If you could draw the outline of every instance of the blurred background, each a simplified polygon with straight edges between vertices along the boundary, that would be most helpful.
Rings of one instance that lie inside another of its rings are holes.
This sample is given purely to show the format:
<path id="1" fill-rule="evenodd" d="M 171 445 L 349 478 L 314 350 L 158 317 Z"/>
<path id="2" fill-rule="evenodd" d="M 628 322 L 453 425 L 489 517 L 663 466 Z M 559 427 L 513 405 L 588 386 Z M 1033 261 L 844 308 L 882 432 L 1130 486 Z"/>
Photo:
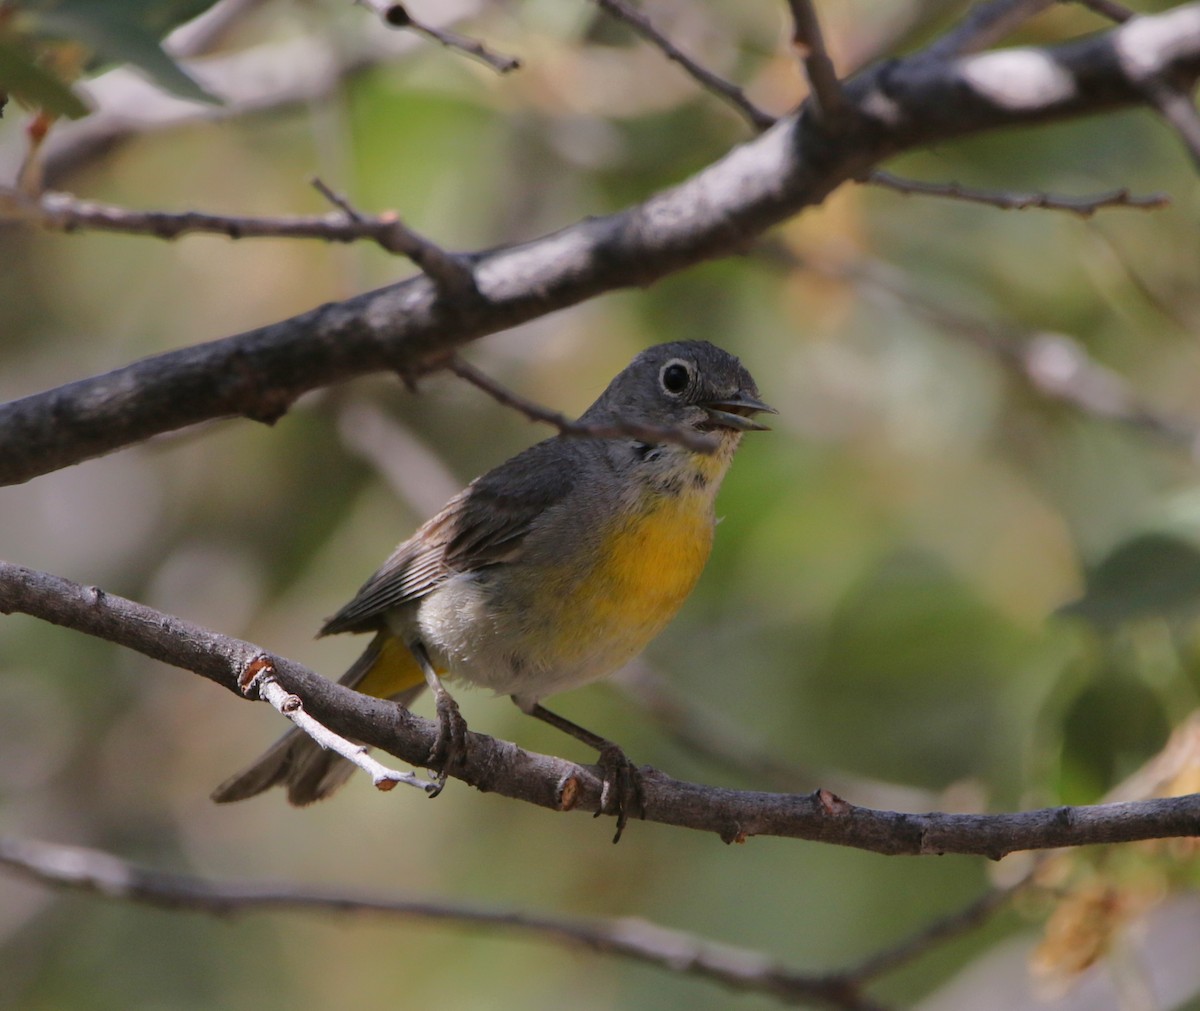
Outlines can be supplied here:
<path id="1" fill-rule="evenodd" d="M 1148 112 L 987 136 L 904 157 L 887 167 L 898 174 L 1010 191 L 1081 194 L 1128 187 L 1172 202 L 1158 210 L 1108 209 L 1093 216 L 1003 210 L 847 185 L 740 256 L 484 339 L 466 357 L 520 393 L 578 414 L 641 347 L 683 337 L 709 339 L 738 354 L 779 409 L 773 432 L 746 440 L 720 498 L 715 551 L 698 591 L 636 667 L 615 682 L 574 691 L 554 708 L 685 780 L 758 789 L 836 788 L 853 802 L 908 810 L 1007 810 L 1097 800 L 1155 755 L 1197 706 L 1200 677 L 1200 188 L 1179 141 Z M 217 808 L 208 791 L 282 732 L 281 719 L 194 676 L 20 615 L 0 619 L 0 833 L 98 847 L 133 860 L 222 879 L 302 881 L 580 916 L 636 916 L 756 950 L 805 972 L 849 966 L 1029 868 L 1025 859 L 892 859 L 817 844 L 718 838 L 634 822 L 617 848 L 608 822 L 561 816 L 451 784 L 435 803 L 408 791 L 379 795 L 360 776 L 332 801 L 301 811 L 276 794 Z M 452 249 L 478 249 L 531 237 L 630 204 L 694 172 L 750 135 L 736 114 L 589 2 L 413 4 L 412 14 L 456 24 L 524 67 L 504 76 L 413 33 L 390 32 L 366 9 L 334 2 L 250 4 L 196 76 L 220 89 L 250 81 L 275 96 L 206 110 L 146 97 L 127 107 L 143 116 L 127 135 L 82 136 L 89 120 L 50 135 L 48 186 L 140 209 L 266 214 L 322 213 L 316 174 L 366 212 L 385 209 Z M 390 550 L 465 481 L 547 434 L 448 375 L 423 378 L 416 394 L 380 375 L 307 396 L 272 428 L 240 420 L 215 422 L 0 491 L 0 558 L 98 586 L 281 653 L 337 678 L 363 644 L 350 638 L 312 639 Z M 260 914 L 223 922 L 49 891 L 0 875 L 0 1008 L 771 1008 L 711 983 L 500 934 L 413 923 Z M 13 399 L 175 348 L 257 327 L 411 274 L 408 264 L 366 244 L 54 234 L 0 227 L 0 399 Z M 1154 845 L 1065 857 L 1053 886 L 883 980 L 882 1001 L 987 1007 L 1003 987 L 1078 998 L 1080 987 L 1114 985 L 1125 1006 L 1198 1007 L 1191 852 Z M 782 115 L 804 96 L 782 4 L 661 0 L 645 7 L 661 30 L 764 107 Z M 890 1 L 819 5 L 834 60 L 843 67 L 913 49 L 960 16 L 963 4 Z M 591 760 L 502 699 L 460 692 L 470 726 L 527 748 Z M 1042 44 L 1103 28 L 1083 6 L 1058 5 L 1017 40 Z M 11 104 L 0 122 L 0 166 L 11 181 L 24 151 L 24 113 Z M 1182 955 L 1139 942 L 1169 910 Z M 1143 794 L 1189 782 L 1195 757 L 1159 777 Z M 702 754 L 681 739 L 698 725 L 726 754 Z M 1156 1004 L 1130 1004 L 1147 982 Z"/>

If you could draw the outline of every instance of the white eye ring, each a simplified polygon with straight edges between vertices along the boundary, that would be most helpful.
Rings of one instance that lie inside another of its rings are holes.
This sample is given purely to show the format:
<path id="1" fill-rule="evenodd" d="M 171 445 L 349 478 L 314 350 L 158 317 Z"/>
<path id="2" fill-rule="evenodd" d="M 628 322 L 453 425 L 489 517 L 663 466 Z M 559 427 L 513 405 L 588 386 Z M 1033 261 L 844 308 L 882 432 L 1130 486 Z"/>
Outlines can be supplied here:
<path id="1" fill-rule="evenodd" d="M 692 383 L 694 372 L 692 365 L 685 360 L 676 358 L 670 360 L 663 365 L 659 373 L 659 383 L 664 392 L 673 397 L 677 397 L 683 394 Z"/>

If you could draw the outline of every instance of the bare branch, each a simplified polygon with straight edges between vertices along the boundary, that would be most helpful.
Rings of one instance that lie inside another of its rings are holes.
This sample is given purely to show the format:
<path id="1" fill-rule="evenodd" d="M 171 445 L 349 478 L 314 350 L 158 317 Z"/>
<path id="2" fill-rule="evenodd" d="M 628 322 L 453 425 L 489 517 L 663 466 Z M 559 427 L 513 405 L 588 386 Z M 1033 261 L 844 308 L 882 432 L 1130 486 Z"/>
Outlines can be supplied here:
<path id="1" fill-rule="evenodd" d="M 326 750 L 332 750 L 371 776 L 373 786 L 386 793 L 399 783 L 415 787 L 427 793 L 432 791 L 434 784 L 410 772 L 401 772 L 384 766 L 369 755 L 366 747 L 353 743 L 330 730 L 306 712 L 299 697 L 288 692 L 276 679 L 270 658 L 264 655 L 248 664 L 242 676 L 242 693 L 251 698 L 257 697 L 268 703 Z"/>
<path id="2" fill-rule="evenodd" d="M 434 40 L 446 47 L 461 52 L 478 60 L 503 75 L 517 69 L 522 65 L 518 58 L 496 53 L 479 41 L 444 28 L 440 28 L 418 20 L 413 17 L 404 4 L 387 0 L 355 0 L 362 5 L 370 9 L 380 16 L 386 25 L 393 28 L 409 28 Z"/>
<path id="3" fill-rule="evenodd" d="M 1136 15 L 1132 10 L 1113 0 L 1058 0 L 1062 3 L 1076 3 L 1087 8 L 1095 13 L 1116 23 L 1123 23 Z"/>
<path id="4" fill-rule="evenodd" d="M 1158 111 L 1164 120 L 1173 128 L 1184 144 L 1196 166 L 1200 170 L 1200 117 L 1190 92 L 1170 82 L 1151 68 L 1139 66 L 1145 58 L 1138 45 L 1126 48 L 1125 55 L 1132 71 L 1144 77 L 1143 86 L 1148 100 Z M 1090 10 L 1118 24 L 1123 24 L 1136 17 L 1136 12 L 1113 0 L 1077 0 Z"/>
<path id="5" fill-rule="evenodd" d="M 646 820 L 715 833 L 729 843 L 761 834 L 818 841 L 890 855 L 972 854 L 998 859 L 1014 851 L 1200 835 L 1200 794 L 1076 807 L 1060 807 L 1009 814 L 897 813 L 855 806 L 825 789 L 802 795 L 730 790 L 679 781 L 648 767 L 640 768 Z M 269 660 L 281 685 L 302 699 L 305 709 L 337 734 L 381 748 L 414 765 L 427 766 L 438 726 L 386 701 L 359 694 L 250 643 L 226 637 L 98 589 L 0 561 L 0 613 L 21 612 L 132 648 L 153 658 L 198 673 L 242 697 L 241 687 L 255 663 Z M 554 810 L 599 811 L 602 786 L 601 770 L 530 752 L 479 733 L 469 732 L 465 759 L 453 772 L 454 777 L 478 788 Z"/>
<path id="6" fill-rule="evenodd" d="M 341 214 L 301 216 L 248 216 L 215 214 L 192 211 L 179 212 L 141 211 L 79 198 L 67 193 L 47 192 L 34 199 L 16 190 L 0 187 L 0 220 L 31 222 L 46 230 L 72 233 L 90 230 L 142 235 L 168 240 L 190 233 L 220 234 L 235 240 L 254 238 L 309 238 L 332 242 L 346 242 L 364 239 L 374 241 L 392 252 L 402 252 L 392 235 L 398 224 L 394 214 L 347 217 Z"/>
<path id="7" fill-rule="evenodd" d="M 834 120 L 844 112 L 846 102 L 835 68 L 826 48 L 821 27 L 811 0 L 787 0 L 793 23 L 792 44 L 801 60 L 817 105 L 823 117 L 829 121 Z"/>
<path id="8" fill-rule="evenodd" d="M 239 216 L 190 211 L 186 212 L 140 211 L 79 199 L 70 194 L 51 192 L 32 197 L 19 190 L 0 187 L 0 221 L 28 221 L 46 230 L 72 233 L 87 230 L 144 235 L 171 241 L 187 233 L 219 234 L 235 240 L 251 238 L 311 238 L 331 242 L 371 240 L 390 253 L 403 255 L 430 277 L 447 298 L 463 299 L 479 297 L 468 261 L 448 252 L 403 223 L 393 211 L 369 217 L 358 212 L 346 200 L 317 178 L 312 185 L 343 213 L 317 216 Z"/>
<path id="9" fill-rule="evenodd" d="M 839 976 L 806 975 L 781 966 L 759 952 L 723 944 L 631 917 L 616 919 L 580 919 L 474 906 L 446 901 L 391 897 L 339 888 L 250 881 L 219 882 L 197 876 L 148 868 L 97 850 L 0 837 L 0 866 L 37 883 L 97 895 L 112 900 L 224 917 L 282 910 L 300 912 L 380 916 L 392 920 L 411 920 L 515 931 L 553 943 L 644 963 L 669 972 L 706 979 L 735 991 L 764 993 L 791 1003 L 802 1001 L 850 1011 L 866 1011 L 877 1006 L 859 994 L 852 980 Z"/>
<path id="10" fill-rule="evenodd" d="M 1094 223 L 1090 233 L 1097 241 L 1115 266 L 1148 305 L 1183 334 L 1192 334 L 1195 325 L 1186 311 L 1177 307 L 1148 281 L 1134 265 L 1124 244 L 1116 240 Z"/>
<path id="11" fill-rule="evenodd" d="M 1088 219 L 1099 210 L 1113 208 L 1157 209 L 1170 205 L 1170 197 L 1162 192 L 1136 196 L 1124 187 L 1102 193 L 1076 197 L 1038 192 L 1027 193 L 991 190 L 966 186 L 956 182 L 936 183 L 905 178 L 883 170 L 876 170 L 865 177 L 862 182 L 887 188 L 906 195 L 933 196 L 983 204 L 1005 210 L 1023 210 L 1031 208 L 1065 211 Z"/>
<path id="12" fill-rule="evenodd" d="M 1057 0 L 986 0 L 975 5 L 965 18 L 928 47 L 924 52 L 931 58 L 946 59 L 981 51 L 1004 39 L 1030 19 L 1052 5 Z"/>
<path id="13" fill-rule="evenodd" d="M 479 294 L 472 271 L 466 259 L 448 252 L 404 224 L 395 213 L 388 212 L 375 219 L 382 226 L 371 236 L 388 251 L 406 256 L 434 282 L 443 296 L 449 299 L 478 298 Z M 350 222 L 361 225 L 367 220 L 351 205 L 346 197 L 335 192 L 318 178 L 313 177 L 312 184 L 325 198 L 343 211 Z"/>
<path id="14" fill-rule="evenodd" d="M 916 960 L 944 942 L 981 926 L 1006 906 L 1016 892 L 1027 884 L 1031 875 L 1027 875 L 1015 886 L 991 889 L 963 908 L 928 925 L 894 946 L 873 954 L 844 973 L 849 978 L 866 982 L 893 971 Z"/>
<path id="15" fill-rule="evenodd" d="M 605 439 L 616 438 L 631 438 L 653 443 L 674 443 L 702 453 L 712 453 L 717 447 L 716 440 L 699 433 L 670 427 L 626 422 L 602 425 L 578 422 L 515 393 L 456 356 L 446 364 L 446 368 L 484 392 L 505 406 L 515 409 L 531 421 L 547 423 L 555 427 L 562 436 Z"/>
<path id="16" fill-rule="evenodd" d="M 843 84 L 859 127 L 833 145 L 802 114 L 789 117 L 678 185 L 615 214 L 582 221 L 530 242 L 468 255 L 481 297 L 458 304 L 441 298 L 435 284 L 423 275 L 239 335 L 151 357 L 109 373 L 0 406 L 0 484 L 17 482 L 201 420 L 237 415 L 273 421 L 306 391 L 381 369 L 418 374 L 472 340 L 624 286 L 644 285 L 706 259 L 742 252 L 764 229 L 822 201 L 836 187 L 901 151 L 1005 126 L 1028 125 L 1146 102 L 1143 83 L 1149 71 L 1174 82 L 1200 75 L 1200 3 L 1191 3 L 1062 46 L 988 53 L 947 62 L 930 58 L 927 51 L 877 66 Z M 1054 67 L 1055 88 L 1012 95 L 1013 70 L 1030 64 Z M 1125 54 L 1133 37 L 1139 64 L 1131 69 Z"/>
<path id="17" fill-rule="evenodd" d="M 981 320 L 936 302 L 913 289 L 898 272 L 882 264 L 850 267 L 803 261 L 793 255 L 789 259 L 804 267 L 852 282 L 866 292 L 894 299 L 912 314 L 988 353 L 1024 382 L 1043 395 L 1073 407 L 1085 415 L 1115 423 L 1150 434 L 1196 458 L 1200 458 L 1200 427 L 1190 420 L 1165 413 L 1145 403 L 1119 374 L 1095 362 L 1078 342 L 1063 334 L 1026 332 Z"/>
<path id="18" fill-rule="evenodd" d="M 1191 94 L 1168 83 L 1160 76 L 1150 76 L 1143 84 L 1149 100 L 1180 138 L 1197 168 L 1200 169 L 1200 117 Z"/>
<path id="19" fill-rule="evenodd" d="M 937 801 L 937 795 L 932 791 L 830 770 L 816 770 L 783 760 L 766 750 L 746 728 L 734 727 L 723 713 L 703 705 L 670 684 L 667 679 L 639 658 L 614 676 L 615 684 L 683 748 L 693 755 L 740 775 L 746 782 L 759 783 L 787 793 L 810 790 L 820 781 L 839 794 L 853 794 L 861 803 L 907 810 L 930 809 Z"/>
<path id="20" fill-rule="evenodd" d="M 680 49 L 655 27 L 643 13 L 631 7 L 623 0 L 595 0 L 598 6 L 614 18 L 624 23 L 645 40 L 662 51 L 667 58 L 676 63 L 701 86 L 726 102 L 742 115 L 756 131 L 766 130 L 776 122 L 775 117 L 759 108 L 749 100 L 742 89 L 699 64 Z"/>

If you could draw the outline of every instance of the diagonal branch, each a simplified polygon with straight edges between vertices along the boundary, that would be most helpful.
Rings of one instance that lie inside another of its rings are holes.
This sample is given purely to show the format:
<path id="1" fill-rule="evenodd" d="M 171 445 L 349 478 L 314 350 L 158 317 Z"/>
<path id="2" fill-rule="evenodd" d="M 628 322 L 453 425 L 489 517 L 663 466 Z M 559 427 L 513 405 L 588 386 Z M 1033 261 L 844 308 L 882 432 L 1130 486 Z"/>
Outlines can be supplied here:
<path id="1" fill-rule="evenodd" d="M 387 768 L 370 756 L 366 747 L 352 742 L 331 731 L 305 711 L 302 700 L 284 689 L 275 677 L 271 662 L 264 657 L 247 665 L 242 687 L 245 695 L 262 699 L 272 705 L 277 711 L 324 748 L 335 752 L 372 777 L 372 785 L 381 791 L 388 792 L 399 783 L 415 787 L 427 793 L 431 792 L 433 783 L 409 772 L 403 772 Z"/>
<path id="2" fill-rule="evenodd" d="M 802 62 L 820 113 L 828 121 L 835 120 L 844 113 L 845 99 L 835 68 L 826 48 L 821 27 L 811 0 L 787 0 L 793 23 L 792 44 Z"/>
<path id="3" fill-rule="evenodd" d="M 926 53 L 939 60 L 981 51 L 1003 40 L 1027 21 L 1054 4 L 1057 0 L 986 0 L 975 5 L 964 19 L 927 48 Z"/>
<path id="4" fill-rule="evenodd" d="M 623 22 L 642 38 L 662 51 L 668 59 L 678 64 L 683 70 L 703 87 L 725 101 L 744 117 L 755 130 L 761 132 L 774 124 L 775 118 L 751 102 L 742 89 L 699 64 L 675 45 L 671 40 L 657 29 L 644 14 L 630 6 L 622 0 L 595 0 L 598 6 L 615 19 Z"/>
<path id="5" fill-rule="evenodd" d="M 1092 359 L 1079 343 L 1065 334 L 1031 332 L 977 318 L 935 301 L 916 290 L 896 271 L 878 263 L 853 267 L 806 260 L 784 253 L 791 263 L 850 283 L 876 298 L 882 295 L 902 306 L 908 313 L 984 351 L 1039 394 L 1073 408 L 1088 417 L 1108 421 L 1158 438 L 1161 442 L 1196 458 L 1200 453 L 1200 427 L 1187 418 L 1163 411 L 1145 402 L 1122 376 Z"/>
<path id="6" fill-rule="evenodd" d="M 616 919 L 582 919 L 483 907 L 441 900 L 387 897 L 341 888 L 252 881 L 219 881 L 140 866 L 101 851 L 12 838 L 0 838 L 0 866 L 12 873 L 44 885 L 102 896 L 107 899 L 224 917 L 278 911 L 378 916 L 382 918 L 485 928 L 519 933 L 555 944 L 636 961 L 670 972 L 701 978 L 737 991 L 767 994 L 790 1003 L 811 1002 L 848 1011 L 866 1011 L 877 1006 L 859 994 L 852 978 L 803 974 L 785 967 L 758 952 L 723 944 L 631 917 Z"/>
<path id="7" fill-rule="evenodd" d="M 1172 85 L 1159 76 L 1151 76 L 1145 82 L 1144 87 L 1149 100 L 1163 118 L 1174 130 L 1183 143 L 1196 167 L 1200 170 L 1200 115 L 1197 111 L 1192 95 L 1187 91 Z"/>
<path id="8" fill-rule="evenodd" d="M 1131 9 L 1113 0 L 1058 0 L 1064 3 L 1076 3 L 1116 23 L 1122 23 L 1137 15 Z"/>
<path id="9" fill-rule="evenodd" d="M 999 814 L 898 813 L 858 807 L 823 789 L 801 795 L 732 790 L 679 781 L 647 767 L 641 769 L 646 820 L 715 833 L 728 843 L 768 835 L 824 842 L 890 855 L 970 854 L 998 859 L 1014 851 L 1200 835 L 1200 794 L 1145 800 Z M 227 637 L 95 588 L 0 561 L 0 613 L 21 612 L 132 648 L 150 657 L 198 673 L 244 698 L 240 688 L 251 666 L 269 661 L 284 689 L 302 699 L 305 709 L 337 734 L 381 748 L 414 765 L 427 766 L 438 726 L 392 703 L 362 695 L 247 642 Z M 468 732 L 465 759 L 452 775 L 477 788 L 554 810 L 599 811 L 602 784 L 599 770 L 531 752 L 481 734 Z"/>
<path id="10" fill-rule="evenodd" d="M 562 413 L 549 409 L 514 392 L 461 359 L 454 357 L 445 366 L 461 378 L 486 393 L 502 405 L 515 409 L 531 421 L 548 423 L 558 429 L 559 434 L 567 437 L 608 439 L 628 437 L 651 443 L 674 443 L 702 453 L 713 453 L 717 445 L 713 439 L 705 435 L 684 429 L 630 422 L 602 425 L 585 423 L 571 419 Z"/>
<path id="11" fill-rule="evenodd" d="M 377 219 L 383 225 L 372 236 L 385 250 L 405 256 L 427 275 L 446 299 L 473 299 L 479 296 L 474 277 L 466 259 L 448 252 L 406 225 L 396 214 L 388 212 Z M 342 210 L 349 222 L 359 225 L 366 220 L 350 203 L 347 197 L 335 192 L 319 178 L 313 177 L 312 184 L 327 200 Z"/>
<path id="12" fill-rule="evenodd" d="M 355 0 L 375 12 L 390 28 L 408 28 L 433 40 L 448 48 L 465 54 L 483 63 L 501 75 L 520 68 L 521 62 L 518 58 L 496 53 L 478 40 L 444 28 L 440 28 L 414 18 L 404 4 L 387 0 Z"/>
<path id="13" fill-rule="evenodd" d="M 848 978 L 864 981 L 870 981 L 895 970 L 916 960 L 946 941 L 966 933 L 984 924 L 1007 905 L 1017 891 L 1029 882 L 1027 876 L 1014 886 L 990 889 L 961 909 L 934 921 L 892 947 L 884 949 L 868 957 L 844 973 Z"/>
<path id="14" fill-rule="evenodd" d="M 469 341 L 622 287 L 647 284 L 707 259 L 740 253 L 767 228 L 821 202 L 837 187 L 899 152 L 996 128 L 1048 122 L 1146 102 L 1143 84 L 1146 73 L 1191 82 L 1200 74 L 1200 3 L 1191 3 L 1062 46 L 986 53 L 947 61 L 924 52 L 879 65 L 844 83 L 845 99 L 856 109 L 834 143 L 801 111 L 674 187 L 615 214 L 585 220 L 527 243 L 467 255 L 481 296 L 458 305 L 442 298 L 429 277 L 418 277 L 225 339 L 156 356 L 107 373 L 0 406 L 0 484 L 15 483 L 200 421 L 237 415 L 274 421 L 304 392 L 377 370 L 420 374 Z M 1139 63 L 1132 69 L 1124 56 L 1133 39 Z"/>

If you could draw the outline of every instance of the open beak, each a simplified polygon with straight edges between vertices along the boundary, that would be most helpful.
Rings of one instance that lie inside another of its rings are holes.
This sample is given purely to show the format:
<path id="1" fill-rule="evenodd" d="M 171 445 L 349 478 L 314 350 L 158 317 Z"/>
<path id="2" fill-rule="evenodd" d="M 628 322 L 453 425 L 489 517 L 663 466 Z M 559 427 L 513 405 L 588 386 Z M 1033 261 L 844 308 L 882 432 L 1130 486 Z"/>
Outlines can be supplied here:
<path id="1" fill-rule="evenodd" d="M 761 401 L 742 393 L 738 393 L 733 397 L 721 400 L 706 402 L 700 405 L 706 411 L 713 426 L 741 432 L 750 431 L 767 431 L 770 427 L 753 420 L 753 416 L 760 413 L 778 414 L 777 410 Z"/>

